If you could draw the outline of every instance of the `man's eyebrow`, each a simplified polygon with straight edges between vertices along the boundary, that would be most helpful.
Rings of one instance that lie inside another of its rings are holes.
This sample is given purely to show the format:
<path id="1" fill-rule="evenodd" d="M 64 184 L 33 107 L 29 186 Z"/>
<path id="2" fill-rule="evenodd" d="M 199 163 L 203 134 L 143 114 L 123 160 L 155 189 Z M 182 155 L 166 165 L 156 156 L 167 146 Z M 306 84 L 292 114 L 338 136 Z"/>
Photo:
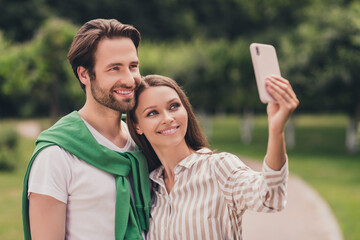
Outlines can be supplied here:
<path id="1" fill-rule="evenodd" d="M 115 66 L 122 66 L 125 64 L 119 63 L 111 63 L 107 65 L 106 68 L 112 67 Z"/>
<path id="2" fill-rule="evenodd" d="M 119 62 L 114 62 L 116 63 L 111 63 L 106 66 L 106 68 L 117 66 L 124 66 L 124 64 Z M 134 61 L 130 62 L 131 65 L 135 64 L 138 65 L 139 63 L 139 61 Z"/>

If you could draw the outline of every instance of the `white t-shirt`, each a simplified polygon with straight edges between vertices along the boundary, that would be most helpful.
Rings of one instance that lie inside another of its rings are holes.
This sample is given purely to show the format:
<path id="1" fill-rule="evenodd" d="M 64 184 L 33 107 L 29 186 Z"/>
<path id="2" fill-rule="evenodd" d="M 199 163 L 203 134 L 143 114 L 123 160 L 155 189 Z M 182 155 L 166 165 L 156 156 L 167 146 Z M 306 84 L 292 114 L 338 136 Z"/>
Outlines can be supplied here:
<path id="1" fill-rule="evenodd" d="M 114 230 L 115 216 L 116 188 L 114 175 L 101 170 L 81 160 L 58 146 L 50 146 L 40 152 L 33 163 L 29 177 L 28 188 L 29 193 L 36 193 L 51 196 L 67 205 L 66 214 L 66 239 L 73 240 L 113 240 L 115 235 Z M 120 148 L 104 137 L 88 123 L 84 121 L 90 131 L 96 140 L 102 145 L 119 152 L 134 151 L 136 146 L 130 135 L 124 148 Z M 122 127 L 128 131 L 126 124 L 122 121 Z"/>

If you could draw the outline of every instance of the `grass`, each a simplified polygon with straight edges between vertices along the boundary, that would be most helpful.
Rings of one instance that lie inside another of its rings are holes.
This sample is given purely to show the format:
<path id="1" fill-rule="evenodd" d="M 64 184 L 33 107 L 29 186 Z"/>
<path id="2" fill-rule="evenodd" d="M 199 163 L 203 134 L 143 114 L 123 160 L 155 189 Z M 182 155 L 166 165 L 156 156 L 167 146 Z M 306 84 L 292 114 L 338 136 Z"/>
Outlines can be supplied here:
<path id="1" fill-rule="evenodd" d="M 11 172 L 0 172 L 0 240 L 14 240 L 23 239 L 21 207 L 21 202 L 23 179 L 28 162 L 34 149 L 34 140 L 32 139 L 21 138 L 17 150 L 17 166 L 15 170 Z M 0 135 L 2 130 L 2 129 L 15 128 L 19 120 L 0 120 Z M 50 124 L 49 120 L 37 120 L 44 128 Z"/>
<path id="2" fill-rule="evenodd" d="M 25 161 L 29 159 L 33 149 L 33 142 L 26 139 L 21 139 L 17 158 L 21 160 L 18 162 L 17 169 L 12 172 L 0 172 L 0 217 L 0 239 L 4 240 L 8 240 L 23 239 L 22 225 L 21 218 L 21 201 L 23 178 L 25 172 L 26 166 Z"/>
<path id="3" fill-rule="evenodd" d="M 341 115 L 327 115 L 315 116 L 301 115 L 294 118 L 296 129 L 296 147 L 287 151 L 290 158 L 290 171 L 300 176 L 317 190 L 330 205 L 339 223 L 345 240 L 360 240 L 360 230 L 359 226 L 360 218 L 360 153 L 351 155 L 345 151 L 345 138 L 347 118 Z M 16 171 L 7 173 L 0 171 L 0 240 L 12 240 L 23 239 L 21 216 L 21 195 L 23 179 L 27 164 L 34 147 L 34 140 L 22 138 L 18 149 L 18 163 Z M 228 151 L 236 154 L 253 158 L 262 161 L 266 151 L 267 137 L 267 122 L 265 116 L 256 116 L 252 144 L 242 144 L 239 126 L 240 122 L 238 116 L 228 116 L 226 117 L 214 117 L 212 135 L 210 142 L 212 146 L 220 151 Z M 0 135 L 2 129 L 15 127 L 19 120 L 0 120 Z M 47 120 L 40 120 L 41 124 L 44 128 L 51 123 Z"/>
<path id="4" fill-rule="evenodd" d="M 339 223 L 341 229 L 343 233 L 344 239 L 351 240 L 360 239 L 360 227 L 359 229 L 360 218 L 360 153 L 354 154 L 347 154 L 345 147 L 345 141 L 347 118 L 342 115 L 323 115 L 317 116 L 301 115 L 294 118 L 296 129 L 296 146 L 292 149 L 288 149 L 290 171 L 300 176 L 318 191 L 321 196 L 328 202 Z M 253 132 L 253 139 L 251 144 L 242 144 L 240 132 L 233 129 L 239 129 L 240 122 L 239 117 L 233 116 L 230 117 L 215 117 L 213 120 L 213 135 L 210 140 L 212 147 L 222 151 L 228 151 L 236 154 L 253 158 L 262 161 L 266 151 L 267 137 L 267 122 L 265 116 L 258 116 L 255 120 L 255 126 Z"/>

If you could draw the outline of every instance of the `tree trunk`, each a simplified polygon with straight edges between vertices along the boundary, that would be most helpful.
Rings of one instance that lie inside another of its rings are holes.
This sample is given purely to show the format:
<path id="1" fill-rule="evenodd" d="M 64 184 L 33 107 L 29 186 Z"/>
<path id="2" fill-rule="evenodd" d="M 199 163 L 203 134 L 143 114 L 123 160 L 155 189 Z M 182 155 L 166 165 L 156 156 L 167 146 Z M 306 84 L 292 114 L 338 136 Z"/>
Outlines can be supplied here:
<path id="1" fill-rule="evenodd" d="M 252 140 L 252 131 L 254 127 L 254 115 L 252 110 L 244 110 L 243 116 L 242 119 L 240 126 L 241 138 L 243 143 L 246 144 L 250 144 Z"/>
<path id="2" fill-rule="evenodd" d="M 347 150 L 349 153 L 353 153 L 357 152 L 358 148 L 358 135 L 360 135 L 359 131 L 358 130 L 358 125 L 359 119 L 357 119 L 354 117 L 350 117 L 347 129 L 346 140 L 346 146 Z"/>
<path id="3" fill-rule="evenodd" d="M 286 125 L 285 132 L 285 140 L 287 148 L 292 149 L 294 148 L 296 144 L 295 135 L 295 123 L 294 125 L 293 117 L 290 117 Z"/>
<path id="4" fill-rule="evenodd" d="M 360 136 L 360 124 L 359 126 L 360 120 L 360 88 L 356 87 L 357 91 L 355 95 L 356 97 L 354 106 L 353 111 L 350 116 L 348 125 L 347 129 L 346 140 L 346 147 L 348 152 L 350 153 L 354 153 L 358 151 Z"/>

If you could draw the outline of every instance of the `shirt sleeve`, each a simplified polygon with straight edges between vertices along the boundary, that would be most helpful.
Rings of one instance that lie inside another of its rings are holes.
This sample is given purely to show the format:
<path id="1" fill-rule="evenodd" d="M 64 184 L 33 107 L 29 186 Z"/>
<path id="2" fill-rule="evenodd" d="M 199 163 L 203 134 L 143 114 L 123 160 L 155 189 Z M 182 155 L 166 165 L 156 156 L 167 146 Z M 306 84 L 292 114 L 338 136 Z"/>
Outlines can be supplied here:
<path id="1" fill-rule="evenodd" d="M 52 197 L 62 202 L 67 203 L 68 195 L 68 189 L 69 183 L 71 179 L 71 175 L 69 163 L 69 153 L 57 146 L 51 146 L 42 150 L 37 156 L 31 168 L 28 184 L 28 196 L 32 193 L 44 194 Z"/>
<path id="2" fill-rule="evenodd" d="M 214 168 L 214 172 L 218 180 L 219 186 L 229 206 L 234 209 L 237 213 L 241 214 L 242 211 L 249 209 L 259 212 L 274 212 L 282 210 L 286 204 L 286 189 L 288 177 L 288 159 L 279 171 L 272 170 L 264 161 L 261 173 L 254 171 L 243 163 L 237 156 L 227 153 L 219 154 L 219 160 Z"/>

